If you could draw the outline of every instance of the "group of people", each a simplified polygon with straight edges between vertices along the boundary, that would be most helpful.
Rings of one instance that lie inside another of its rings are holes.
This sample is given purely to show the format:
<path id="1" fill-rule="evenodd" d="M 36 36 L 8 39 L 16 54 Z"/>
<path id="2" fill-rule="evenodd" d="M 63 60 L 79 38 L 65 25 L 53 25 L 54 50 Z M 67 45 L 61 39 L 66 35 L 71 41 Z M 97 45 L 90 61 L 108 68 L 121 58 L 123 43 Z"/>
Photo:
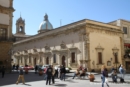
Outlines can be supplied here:
<path id="1" fill-rule="evenodd" d="M 125 69 L 123 65 L 120 65 L 117 70 L 116 68 L 115 70 L 114 66 L 112 67 L 111 72 L 112 81 L 115 82 L 117 82 L 117 78 L 119 77 L 120 81 L 120 82 L 124 82 Z M 104 66 L 106 65 L 102 65 L 101 70 L 101 75 L 102 83 L 102 87 L 104 87 L 104 83 L 107 83 L 105 84 L 109 87 L 109 85 L 107 81 L 108 75 L 108 71 L 106 67 Z M 118 70 L 121 76 L 118 76 L 117 76 L 117 72 Z"/>
<path id="2" fill-rule="evenodd" d="M 13 72 L 15 70 L 17 70 L 18 73 L 19 65 L 15 65 L 15 63 L 12 67 Z"/>
<path id="3" fill-rule="evenodd" d="M 59 66 L 59 68 L 57 69 L 54 68 L 53 65 L 49 65 L 44 71 L 45 74 L 44 79 L 46 79 L 46 85 L 48 85 L 48 81 L 50 86 L 51 82 L 51 78 L 52 80 L 52 84 L 56 83 L 55 82 L 54 78 L 55 80 L 55 76 L 56 77 L 60 79 L 60 80 L 64 80 L 65 82 L 65 77 L 66 71 L 65 66 L 61 65 L 63 66 Z"/>
<path id="4" fill-rule="evenodd" d="M 80 66 L 74 74 L 73 78 L 74 80 L 75 76 L 77 76 L 81 78 L 83 75 L 83 77 L 86 76 L 87 68 Z"/>

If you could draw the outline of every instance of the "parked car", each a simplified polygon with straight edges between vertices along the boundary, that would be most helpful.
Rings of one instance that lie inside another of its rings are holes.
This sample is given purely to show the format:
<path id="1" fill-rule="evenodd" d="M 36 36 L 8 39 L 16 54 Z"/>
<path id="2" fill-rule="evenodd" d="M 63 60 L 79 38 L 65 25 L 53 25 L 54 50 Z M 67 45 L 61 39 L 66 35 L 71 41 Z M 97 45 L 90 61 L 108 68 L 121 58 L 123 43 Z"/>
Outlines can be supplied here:
<path id="1" fill-rule="evenodd" d="M 25 70 L 26 69 L 30 70 L 34 70 L 34 67 L 32 66 L 19 66 Z"/>
<path id="2" fill-rule="evenodd" d="M 53 68 L 55 68 L 56 71 L 60 66 L 61 65 L 57 65 Z M 70 69 L 66 67 L 67 68 L 65 68 L 67 73 L 71 72 L 70 71 Z"/>
<path id="3" fill-rule="evenodd" d="M 39 65 L 38 68 L 43 70 L 43 72 L 45 68 L 49 66 L 50 65 L 41 65 L 43 66 Z"/>

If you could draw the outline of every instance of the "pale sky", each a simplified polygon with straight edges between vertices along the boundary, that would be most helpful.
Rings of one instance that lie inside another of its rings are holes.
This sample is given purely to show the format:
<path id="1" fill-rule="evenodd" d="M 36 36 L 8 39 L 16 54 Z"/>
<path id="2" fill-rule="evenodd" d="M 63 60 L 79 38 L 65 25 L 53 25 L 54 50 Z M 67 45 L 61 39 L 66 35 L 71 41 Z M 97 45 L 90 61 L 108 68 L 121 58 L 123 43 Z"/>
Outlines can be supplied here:
<path id="1" fill-rule="evenodd" d="M 16 33 L 16 21 L 20 16 L 20 12 L 23 19 L 25 19 L 25 24 L 26 22 L 25 29 L 26 35 L 32 35 L 37 34 L 38 29 L 39 31 L 39 26 L 43 19 L 46 12 L 48 15 L 49 20 L 53 26 L 55 28 L 56 28 L 60 26 L 60 20 L 62 21 L 62 25 L 64 25 L 77 21 L 84 19 L 89 19 L 101 22 L 105 22 L 105 23 L 119 19 L 121 19 L 130 20 L 130 11 L 129 13 L 130 7 L 130 0 L 13 0 L 14 2 L 13 4 L 15 11 L 13 14 L 13 34 Z"/>

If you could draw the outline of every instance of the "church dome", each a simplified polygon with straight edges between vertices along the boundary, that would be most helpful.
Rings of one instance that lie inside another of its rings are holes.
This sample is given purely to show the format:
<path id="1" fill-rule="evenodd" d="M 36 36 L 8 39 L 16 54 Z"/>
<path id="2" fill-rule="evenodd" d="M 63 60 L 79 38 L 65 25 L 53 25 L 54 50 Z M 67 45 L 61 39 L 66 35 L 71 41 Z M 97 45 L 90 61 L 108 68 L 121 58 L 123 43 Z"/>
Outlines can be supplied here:
<path id="1" fill-rule="evenodd" d="M 49 30 L 53 29 L 53 27 L 51 23 L 50 23 L 48 19 L 48 15 L 46 14 L 45 14 L 43 22 L 41 23 L 39 27 L 40 29 L 38 30 Z"/>

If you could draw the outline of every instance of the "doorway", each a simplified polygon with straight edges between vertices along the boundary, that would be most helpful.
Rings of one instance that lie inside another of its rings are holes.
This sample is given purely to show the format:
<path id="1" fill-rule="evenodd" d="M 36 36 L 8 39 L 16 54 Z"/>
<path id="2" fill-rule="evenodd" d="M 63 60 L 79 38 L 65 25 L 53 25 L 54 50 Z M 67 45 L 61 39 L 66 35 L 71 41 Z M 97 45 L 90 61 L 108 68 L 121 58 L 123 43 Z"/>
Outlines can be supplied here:
<path id="1" fill-rule="evenodd" d="M 130 61 L 126 61 L 126 69 L 129 70 L 130 68 Z"/>
<path id="2" fill-rule="evenodd" d="M 62 56 L 62 65 L 66 66 L 65 56 Z"/>
<path id="3" fill-rule="evenodd" d="M 49 58 L 47 56 L 46 61 L 47 66 L 49 63 Z"/>

